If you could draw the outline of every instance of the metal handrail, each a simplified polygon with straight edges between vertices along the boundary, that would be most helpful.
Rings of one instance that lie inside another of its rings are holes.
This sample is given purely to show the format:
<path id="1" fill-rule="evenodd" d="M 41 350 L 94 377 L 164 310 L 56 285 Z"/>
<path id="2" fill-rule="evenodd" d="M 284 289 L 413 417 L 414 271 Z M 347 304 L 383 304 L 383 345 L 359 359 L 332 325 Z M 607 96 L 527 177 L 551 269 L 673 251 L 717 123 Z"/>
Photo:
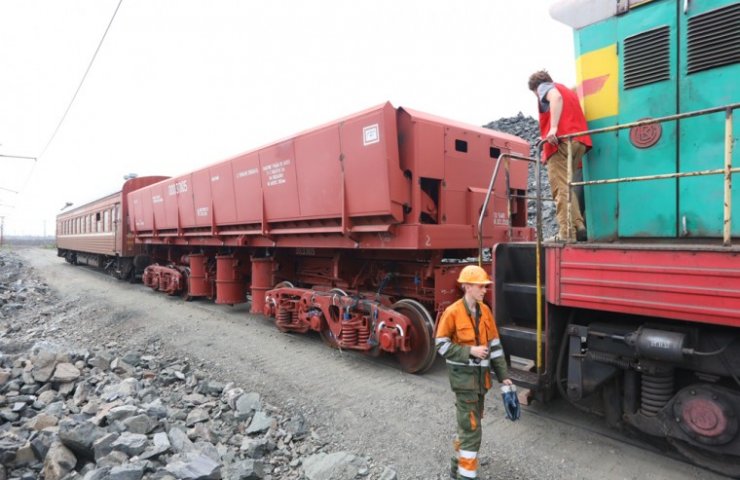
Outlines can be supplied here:
<path id="1" fill-rule="evenodd" d="M 542 308 L 541 249 L 542 245 L 541 178 L 540 172 L 541 164 L 539 160 L 544 141 L 539 141 L 537 145 L 537 158 L 528 157 L 516 154 L 508 153 L 503 154 L 498 157 L 487 191 L 478 221 L 478 234 L 479 246 L 478 265 L 482 267 L 483 257 L 483 221 L 494 187 L 502 161 L 505 163 L 505 168 L 508 172 L 508 165 L 509 159 L 515 159 L 535 163 L 536 207 L 536 236 L 535 259 L 537 267 L 536 274 L 536 369 L 539 374 L 542 370 L 542 339 L 543 315 Z M 509 225 L 511 230 L 511 214 L 509 206 Z M 511 197 L 507 194 L 507 204 Z M 507 176 L 507 191 L 509 189 Z"/>
<path id="2" fill-rule="evenodd" d="M 491 196 L 494 191 L 494 185 L 498 175 L 502 161 L 506 163 L 506 168 L 508 171 L 508 163 L 509 159 L 516 159 L 531 162 L 537 164 L 538 162 L 533 158 L 511 153 L 504 153 L 498 157 L 484 200 L 479 217 L 477 226 L 478 246 L 479 253 L 478 258 L 478 265 L 482 267 L 483 257 L 483 221 L 489 202 Z M 540 190 L 540 180 L 538 175 L 536 180 L 537 190 L 537 206 L 538 212 L 541 199 Z M 539 232 L 541 224 L 541 217 L 536 228 Z M 509 221 L 510 223 L 510 214 Z"/>
<path id="3" fill-rule="evenodd" d="M 740 107 L 740 103 L 734 103 L 726 106 L 716 107 L 662 117 L 595 129 L 559 136 L 558 139 L 567 141 L 568 148 L 567 167 L 567 228 L 569 235 L 573 228 L 571 215 L 572 187 L 577 186 L 598 185 L 638 181 L 724 174 L 724 189 L 723 246 L 731 246 L 731 219 L 732 215 L 731 180 L 732 174 L 740 172 L 740 168 L 732 168 L 733 138 L 732 134 L 733 130 L 732 111 Z M 573 138 L 584 135 L 592 135 L 641 126 L 688 118 L 725 111 L 725 145 L 724 168 L 718 169 L 652 175 L 577 182 L 572 182 L 573 165 L 572 148 Z M 567 238 L 566 241 L 572 241 L 572 238 Z"/>

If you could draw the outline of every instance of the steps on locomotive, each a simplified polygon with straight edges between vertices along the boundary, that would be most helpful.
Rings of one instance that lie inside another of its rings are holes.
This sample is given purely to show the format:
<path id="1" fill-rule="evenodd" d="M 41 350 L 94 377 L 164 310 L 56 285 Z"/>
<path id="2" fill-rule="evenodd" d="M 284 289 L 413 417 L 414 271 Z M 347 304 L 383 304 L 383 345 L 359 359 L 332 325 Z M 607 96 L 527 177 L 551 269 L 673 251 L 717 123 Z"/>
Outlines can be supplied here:
<path id="1" fill-rule="evenodd" d="M 498 244 L 495 253 L 495 316 L 498 330 L 505 351 L 510 360 L 510 376 L 518 385 L 533 389 L 538 387 L 538 374 L 533 372 L 537 341 L 536 328 L 536 294 L 535 245 L 531 243 Z M 540 288 L 544 299 L 544 283 Z M 542 340 L 544 350 L 545 336 Z"/>

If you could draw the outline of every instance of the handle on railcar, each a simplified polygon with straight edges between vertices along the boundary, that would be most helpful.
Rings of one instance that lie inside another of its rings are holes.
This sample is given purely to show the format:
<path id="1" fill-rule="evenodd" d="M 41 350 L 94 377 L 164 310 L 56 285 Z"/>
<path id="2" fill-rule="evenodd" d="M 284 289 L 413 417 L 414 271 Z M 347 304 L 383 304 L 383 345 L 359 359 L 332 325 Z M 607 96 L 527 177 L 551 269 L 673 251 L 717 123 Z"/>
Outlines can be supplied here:
<path id="1" fill-rule="evenodd" d="M 541 202 L 542 204 L 540 172 L 541 164 L 540 159 L 544 140 L 540 140 L 536 145 L 537 154 L 536 158 L 532 158 L 510 153 L 505 153 L 499 156 L 492 175 L 478 220 L 478 265 L 482 267 L 483 259 L 483 221 L 502 161 L 508 162 L 511 158 L 535 163 L 536 187 L 536 269 L 536 300 L 537 304 L 536 333 L 536 364 L 537 372 L 540 373 L 542 368 L 542 323 L 541 265 L 542 221 Z"/>

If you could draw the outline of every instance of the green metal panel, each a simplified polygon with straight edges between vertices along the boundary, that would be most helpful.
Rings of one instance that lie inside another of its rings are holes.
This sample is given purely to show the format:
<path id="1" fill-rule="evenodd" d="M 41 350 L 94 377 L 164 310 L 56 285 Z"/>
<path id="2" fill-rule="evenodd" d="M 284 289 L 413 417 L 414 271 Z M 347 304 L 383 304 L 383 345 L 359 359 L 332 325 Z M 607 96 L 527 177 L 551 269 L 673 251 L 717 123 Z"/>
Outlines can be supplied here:
<path id="1" fill-rule="evenodd" d="M 620 104 L 618 122 L 622 124 L 644 119 L 671 115 L 677 113 L 677 11 L 680 2 L 672 0 L 653 2 L 632 10 L 618 18 L 619 56 L 619 69 L 620 75 L 619 98 Z M 676 179 L 618 183 L 618 237 L 673 237 L 677 234 L 676 213 Z M 618 177 L 641 176 L 676 172 L 676 122 L 662 123 L 662 134 L 656 144 L 645 148 L 637 148 L 631 139 L 628 131 L 620 130 L 618 142 Z M 665 46 L 666 50 L 661 60 L 667 60 L 666 79 L 653 68 L 659 62 L 653 54 Z M 630 55 L 630 71 L 625 72 L 626 43 L 635 52 L 634 44 L 640 41 L 639 54 Z M 662 40 L 649 40 L 655 36 L 667 36 L 667 47 Z M 640 84 L 643 77 L 658 79 L 644 84 Z"/>
<path id="2" fill-rule="evenodd" d="M 585 187 L 585 209 L 586 221 L 591 239 L 603 241 L 617 239 L 617 184 L 602 185 Z M 605 133 L 592 136 L 593 147 L 586 155 L 583 164 L 583 172 L 584 180 L 597 180 L 614 178 L 618 177 L 617 146 L 617 133 Z M 580 58 L 584 55 L 617 43 L 617 18 L 610 18 L 602 22 L 574 31 L 575 49 L 576 57 Z M 617 116 L 609 116 L 589 121 L 588 128 L 593 129 L 611 126 L 617 122 Z"/>
<path id="3" fill-rule="evenodd" d="M 688 10 L 679 12 L 679 27 L 682 34 L 679 48 L 681 72 L 679 106 L 681 113 L 740 102 L 740 91 L 737 86 L 740 76 L 740 63 L 731 63 L 732 59 L 737 59 L 737 32 L 739 28 L 737 20 L 726 21 L 734 13 L 734 20 L 738 18 L 738 0 L 696 0 L 688 3 Z M 723 232 L 723 210 L 724 200 L 723 175 L 679 179 L 678 197 L 679 235 L 692 237 L 721 237 Z M 725 113 L 719 113 L 682 120 L 679 127 L 679 170 L 683 172 L 724 168 Z M 740 236 L 740 174 L 734 174 L 732 180 L 734 185 L 732 197 L 733 217 L 731 230 L 733 236 Z M 740 113 L 736 110 L 733 115 L 735 145 L 740 131 Z M 740 166 L 740 151 L 735 147 L 733 157 L 733 166 Z M 689 57 L 689 42 L 694 42 L 691 61 Z M 693 40 L 687 39 L 691 22 Z"/>

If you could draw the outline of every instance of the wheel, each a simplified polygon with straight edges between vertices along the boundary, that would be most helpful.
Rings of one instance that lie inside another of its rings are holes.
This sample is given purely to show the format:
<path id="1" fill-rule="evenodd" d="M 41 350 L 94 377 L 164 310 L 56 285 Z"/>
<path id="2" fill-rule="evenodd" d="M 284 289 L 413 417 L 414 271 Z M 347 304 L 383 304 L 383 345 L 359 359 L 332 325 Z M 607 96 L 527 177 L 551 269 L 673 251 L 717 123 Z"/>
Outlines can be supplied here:
<path id="1" fill-rule="evenodd" d="M 183 267 L 179 270 L 182 273 L 184 284 L 182 289 L 180 293 L 180 297 L 185 301 L 189 302 L 194 298 L 189 295 L 190 271 L 190 267 Z"/>
<path id="2" fill-rule="evenodd" d="M 671 438 L 667 438 L 668 442 L 683 456 L 693 463 L 702 467 L 732 478 L 740 478 L 740 463 L 738 463 L 736 456 L 723 455 L 717 454 L 698 448 L 678 439 Z"/>
<path id="3" fill-rule="evenodd" d="M 282 288 L 294 288 L 294 285 L 289 281 L 282 281 L 273 286 L 273 289 Z"/>
<path id="4" fill-rule="evenodd" d="M 328 326 L 320 330 L 319 334 L 324 344 L 331 348 L 335 348 L 335 349 L 339 348 L 338 343 L 331 330 Z"/>
<path id="5" fill-rule="evenodd" d="M 422 373 L 428 370 L 434 363 L 436 351 L 435 352 L 433 336 L 434 322 L 429 313 L 423 305 L 416 301 L 411 299 L 403 299 L 393 304 L 392 309 L 406 316 L 410 320 L 411 352 L 405 352 L 397 353 L 396 356 L 402 368 L 409 373 Z"/>
<path id="6" fill-rule="evenodd" d="M 321 338 L 325 345 L 329 346 L 331 348 L 339 348 L 338 342 L 329 326 L 325 325 L 319 332 Z M 334 288 L 329 291 L 329 293 L 336 294 L 340 296 L 347 296 L 346 292 L 338 288 Z M 326 319 L 326 322 L 332 321 L 330 319 Z"/>

